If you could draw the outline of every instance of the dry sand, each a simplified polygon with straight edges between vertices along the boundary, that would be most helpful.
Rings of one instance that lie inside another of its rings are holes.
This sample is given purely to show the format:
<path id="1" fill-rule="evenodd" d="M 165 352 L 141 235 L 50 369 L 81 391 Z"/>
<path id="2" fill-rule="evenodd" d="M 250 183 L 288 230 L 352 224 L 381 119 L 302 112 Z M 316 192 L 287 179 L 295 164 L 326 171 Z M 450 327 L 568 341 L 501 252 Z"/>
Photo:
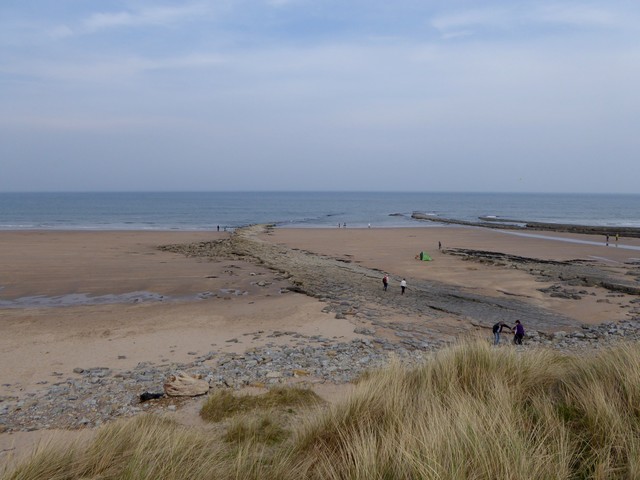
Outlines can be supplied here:
<path id="1" fill-rule="evenodd" d="M 69 375 L 75 367 L 106 367 L 116 370 L 130 369 L 139 362 L 187 362 L 192 354 L 213 350 L 242 351 L 264 340 L 253 340 L 250 332 L 284 330 L 348 339 L 356 337 L 351 319 L 339 320 L 321 311 L 323 306 L 318 300 L 294 293 L 281 293 L 287 284 L 270 270 L 246 262 L 225 260 L 211 261 L 157 250 L 158 245 L 195 242 L 225 237 L 228 233 L 204 232 L 0 232 L 0 327 L 0 397 L 35 391 L 45 382 L 53 382 L 58 374 Z M 605 246 L 603 237 L 543 232 L 539 238 L 522 237 L 500 231 L 476 228 L 432 226 L 396 229 L 277 229 L 264 240 L 348 260 L 391 273 L 396 288 L 401 277 L 438 280 L 489 295 L 519 295 L 534 303 L 588 323 L 624 319 L 623 298 L 598 303 L 607 293 L 594 288 L 595 295 L 575 302 L 551 298 L 538 291 L 542 284 L 526 272 L 468 262 L 438 251 L 438 241 L 445 247 L 468 248 L 546 259 L 584 259 L 598 262 L 614 271 L 626 262 L 640 258 L 640 239 L 620 239 L 619 246 Z M 20 452 L 44 435 L 40 433 L 0 434 L 0 464 L 8 452 Z M 433 262 L 415 261 L 415 255 L 423 249 L 433 256 Z M 559 237 L 599 243 L 595 245 L 563 242 Z M 257 285 L 264 278 L 269 286 Z M 91 299 L 106 302 L 91 305 Z"/>

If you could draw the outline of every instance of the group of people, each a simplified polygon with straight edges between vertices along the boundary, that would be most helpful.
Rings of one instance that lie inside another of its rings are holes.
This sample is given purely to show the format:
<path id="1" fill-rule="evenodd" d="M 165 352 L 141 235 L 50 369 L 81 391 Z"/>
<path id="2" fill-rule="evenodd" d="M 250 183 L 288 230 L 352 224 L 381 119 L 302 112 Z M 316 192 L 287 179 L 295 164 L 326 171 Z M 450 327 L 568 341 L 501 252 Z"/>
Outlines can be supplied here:
<path id="1" fill-rule="evenodd" d="M 609 244 L 609 242 L 610 234 L 606 234 L 605 237 L 606 246 L 610 245 Z M 617 247 L 619 239 L 619 234 L 617 233 L 616 232 L 614 239 L 615 237 L 615 243 Z"/>
<path id="2" fill-rule="evenodd" d="M 385 274 L 382 280 L 383 286 L 383 291 L 387 291 L 389 283 L 389 275 Z M 407 285 L 406 279 L 403 278 L 401 282 L 400 281 L 401 293 L 404 296 Z"/>
<path id="3" fill-rule="evenodd" d="M 504 331 L 505 327 L 514 333 L 513 343 L 517 345 L 522 345 L 522 341 L 524 337 L 525 333 L 524 327 L 519 320 L 516 320 L 514 327 L 511 327 L 502 321 L 499 322 L 494 325 L 492 330 L 494 335 L 494 345 L 498 345 L 500 341 L 500 334 Z"/>

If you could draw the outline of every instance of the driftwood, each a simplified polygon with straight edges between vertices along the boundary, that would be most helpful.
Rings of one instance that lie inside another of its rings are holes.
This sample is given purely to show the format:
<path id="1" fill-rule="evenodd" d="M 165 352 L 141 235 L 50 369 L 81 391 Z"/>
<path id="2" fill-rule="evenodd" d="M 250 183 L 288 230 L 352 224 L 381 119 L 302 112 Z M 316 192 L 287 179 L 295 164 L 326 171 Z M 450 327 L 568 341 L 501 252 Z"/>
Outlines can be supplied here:
<path id="1" fill-rule="evenodd" d="M 181 372 L 179 372 L 174 375 L 169 376 L 164 385 L 164 391 L 169 396 L 198 396 L 208 393 L 209 389 L 209 383 L 205 380 L 203 380 L 201 375 L 191 375 Z"/>

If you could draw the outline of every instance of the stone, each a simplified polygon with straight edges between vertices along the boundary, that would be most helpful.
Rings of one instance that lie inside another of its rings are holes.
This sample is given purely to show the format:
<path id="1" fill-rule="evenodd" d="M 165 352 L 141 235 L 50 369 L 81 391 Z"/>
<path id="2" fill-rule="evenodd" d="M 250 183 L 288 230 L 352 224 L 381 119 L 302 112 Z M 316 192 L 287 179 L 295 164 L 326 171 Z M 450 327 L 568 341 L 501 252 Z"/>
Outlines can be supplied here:
<path id="1" fill-rule="evenodd" d="M 183 372 L 179 372 L 174 375 L 171 375 L 164 384 L 164 391 L 169 396 L 198 396 L 208 393 L 210 387 L 208 382 L 197 375 L 190 375 Z"/>
<path id="2" fill-rule="evenodd" d="M 371 336 L 375 335 L 376 332 L 375 329 L 371 329 L 364 327 L 357 327 L 354 329 L 354 333 L 358 334 L 367 335 L 371 335 Z"/>

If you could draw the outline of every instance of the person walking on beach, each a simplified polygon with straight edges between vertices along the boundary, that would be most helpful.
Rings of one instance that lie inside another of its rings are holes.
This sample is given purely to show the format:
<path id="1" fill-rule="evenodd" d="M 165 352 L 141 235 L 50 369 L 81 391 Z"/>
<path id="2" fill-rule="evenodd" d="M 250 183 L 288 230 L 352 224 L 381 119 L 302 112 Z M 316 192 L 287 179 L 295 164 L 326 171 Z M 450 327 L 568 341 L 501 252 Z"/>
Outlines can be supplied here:
<path id="1" fill-rule="evenodd" d="M 383 290 L 386 291 L 387 291 L 389 280 L 388 274 L 385 274 L 382 280 L 383 284 Z"/>
<path id="2" fill-rule="evenodd" d="M 442 245 L 440 241 L 439 240 L 438 245 L 438 249 L 440 252 Z"/>
<path id="3" fill-rule="evenodd" d="M 606 246 L 610 245 L 609 244 L 609 234 L 606 234 Z"/>
<path id="4" fill-rule="evenodd" d="M 401 291 L 401 295 L 404 295 L 407 284 L 405 279 L 403 277 L 403 279 L 400 283 Z"/>
<path id="5" fill-rule="evenodd" d="M 512 330 L 512 328 L 510 327 L 502 321 L 500 321 L 494 325 L 492 329 L 494 337 L 494 345 L 498 345 L 500 341 L 500 332 L 501 334 L 504 328 L 509 328 L 507 329 Z"/>
<path id="6" fill-rule="evenodd" d="M 522 341 L 525 334 L 525 331 L 523 326 L 519 320 L 516 320 L 514 328 L 513 327 L 514 333 L 514 344 L 518 345 L 522 345 Z"/>

